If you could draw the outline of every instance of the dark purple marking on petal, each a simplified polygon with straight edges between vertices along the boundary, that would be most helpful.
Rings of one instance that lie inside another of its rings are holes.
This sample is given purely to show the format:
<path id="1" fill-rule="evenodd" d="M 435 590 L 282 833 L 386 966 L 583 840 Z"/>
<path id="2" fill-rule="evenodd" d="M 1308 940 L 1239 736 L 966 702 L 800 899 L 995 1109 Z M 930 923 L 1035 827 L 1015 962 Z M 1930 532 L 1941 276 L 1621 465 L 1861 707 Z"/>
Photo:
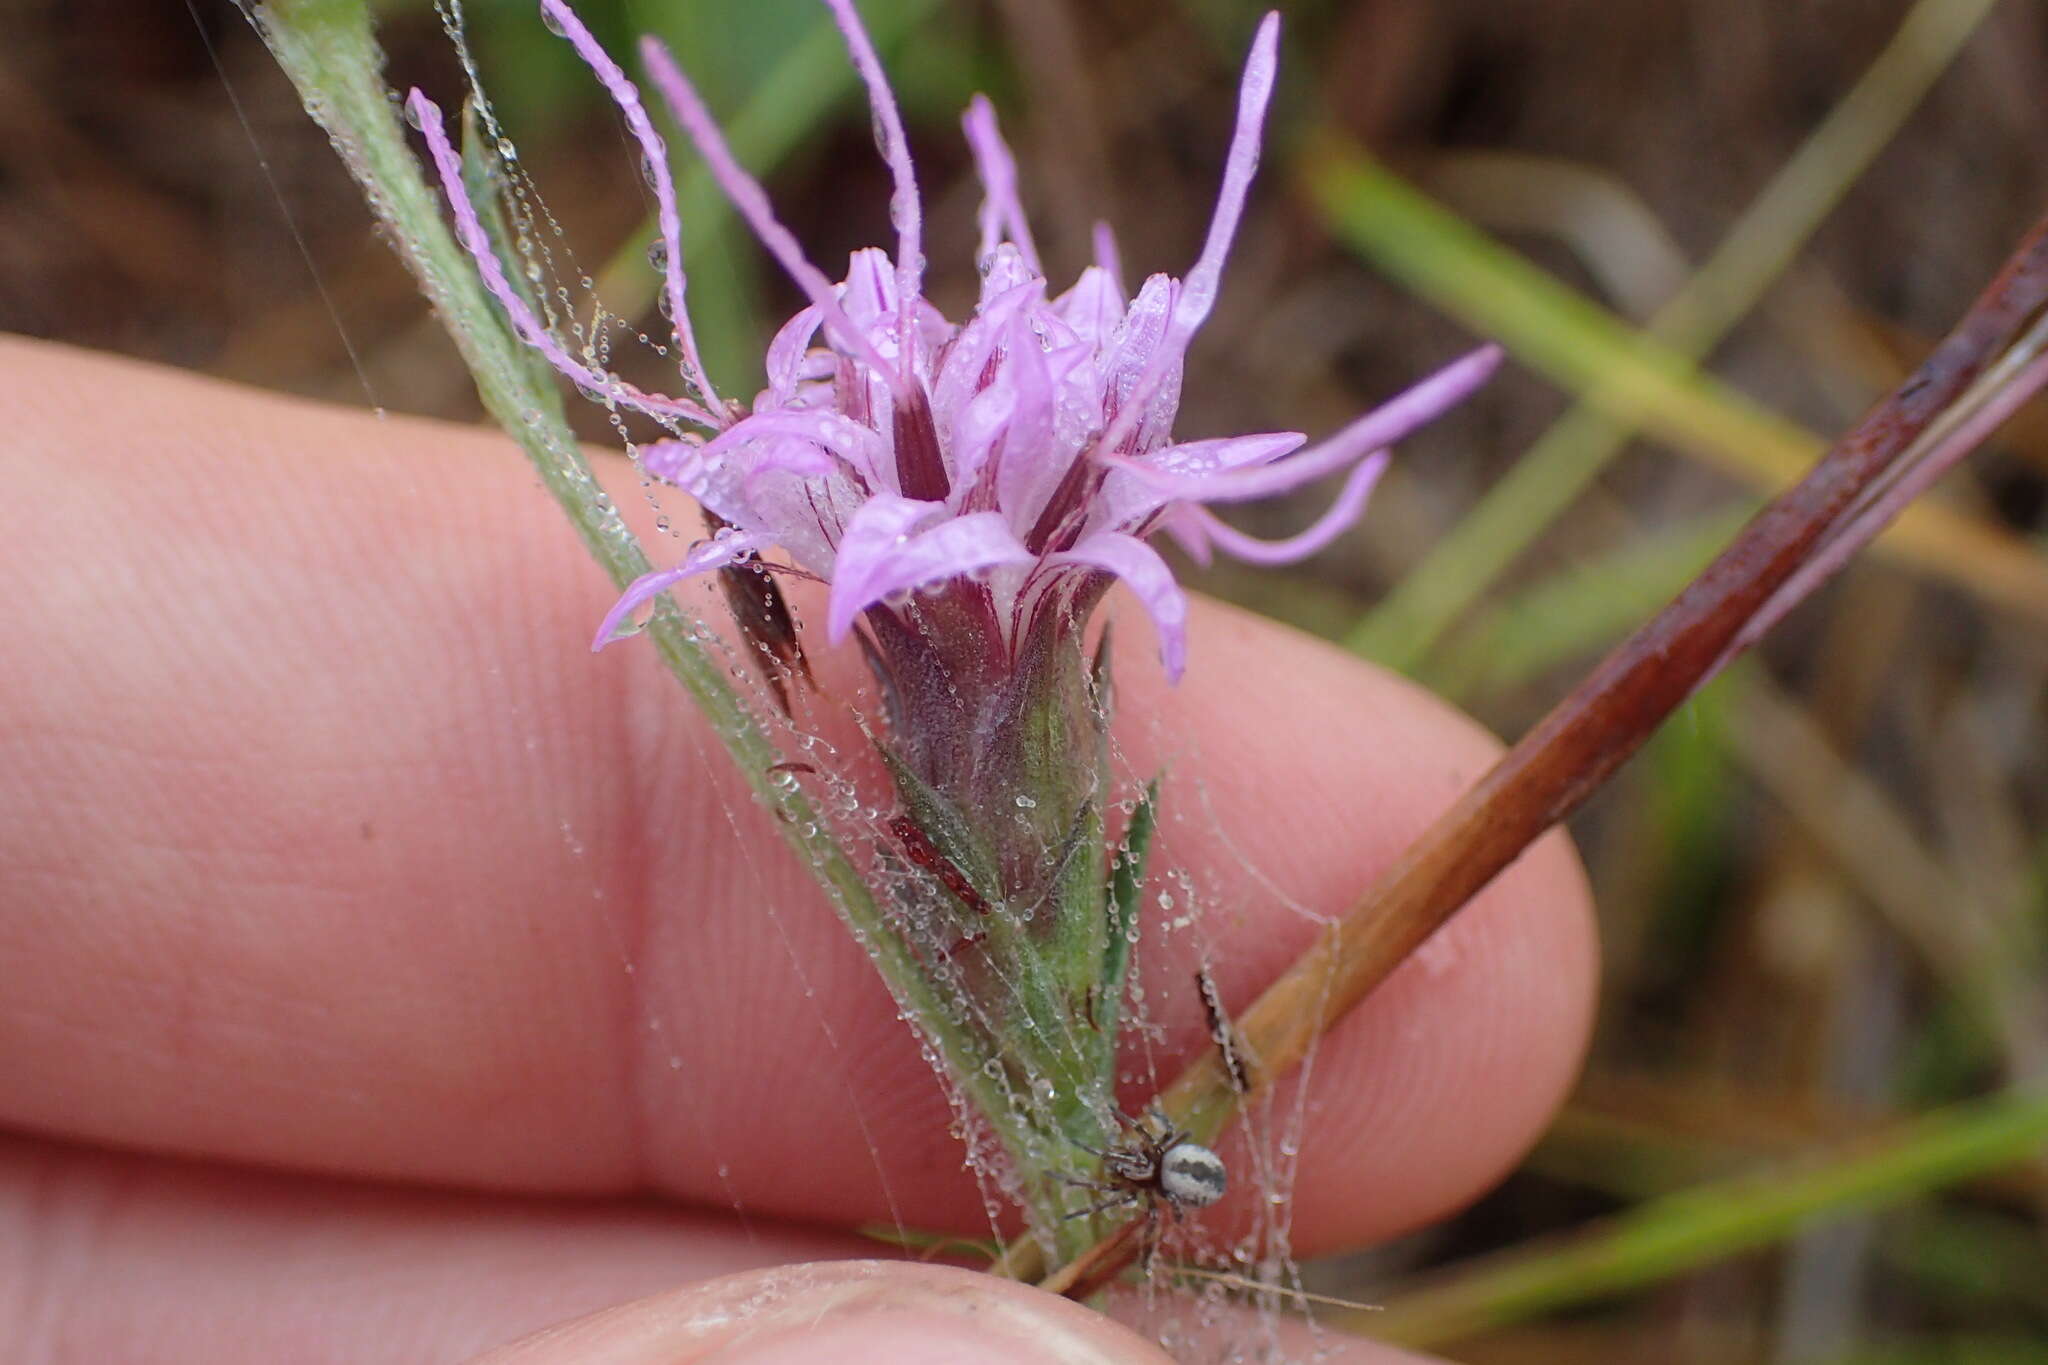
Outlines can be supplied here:
<path id="1" fill-rule="evenodd" d="M 893 433 L 899 485 L 903 496 L 917 501 L 940 502 L 945 500 L 951 487 L 930 405 L 921 384 L 912 382 L 898 392 L 892 405 Z"/>
<path id="2" fill-rule="evenodd" d="M 1087 505 L 1094 490 L 1099 487 L 1102 471 L 1084 459 L 1074 458 L 1052 493 L 1024 541 L 1036 554 L 1064 548 L 1055 542 L 1074 538 L 1085 519 Z"/>

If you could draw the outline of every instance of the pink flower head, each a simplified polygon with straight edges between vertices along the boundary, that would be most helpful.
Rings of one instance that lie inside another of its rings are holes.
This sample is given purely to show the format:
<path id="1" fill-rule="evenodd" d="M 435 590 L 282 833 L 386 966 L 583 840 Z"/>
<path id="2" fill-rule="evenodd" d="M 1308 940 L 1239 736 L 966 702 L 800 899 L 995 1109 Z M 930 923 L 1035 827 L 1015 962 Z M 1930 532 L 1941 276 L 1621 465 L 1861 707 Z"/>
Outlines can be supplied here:
<path id="1" fill-rule="evenodd" d="M 956 597 L 988 650 L 1015 656 L 1045 629 L 1080 620 L 1114 578 L 1130 587 L 1154 621 L 1167 674 L 1177 679 L 1184 666 L 1186 597 L 1147 536 L 1165 530 L 1202 561 L 1214 546 L 1257 563 L 1286 563 L 1319 551 L 1360 517 L 1392 443 L 1441 414 L 1485 380 L 1499 358 L 1490 346 L 1467 356 L 1311 448 L 1297 432 L 1178 442 L 1172 437 L 1186 349 L 1209 312 L 1260 155 L 1260 133 L 1275 74 L 1279 15 L 1262 22 L 1247 60 L 1218 203 L 1202 252 L 1183 280 L 1156 273 L 1127 297 L 1107 229 L 1097 231 L 1097 259 L 1064 294 L 1051 297 L 1016 190 L 1016 168 L 985 97 L 972 101 L 963 123 L 986 193 L 979 221 L 980 300 L 964 323 L 953 324 L 924 299 L 921 205 L 898 108 L 851 0 L 827 0 L 869 93 L 894 187 L 895 251 L 857 250 L 836 285 L 806 259 L 757 182 L 738 166 L 697 93 L 658 41 L 641 48 L 648 75 L 740 214 L 810 300 L 768 346 L 766 388 L 746 410 L 713 391 L 689 324 L 679 222 L 665 147 L 633 85 L 562 0 L 542 0 L 543 13 L 591 66 L 619 106 L 653 176 L 685 398 L 649 395 L 571 356 L 512 288 L 465 193 L 439 111 L 415 89 L 408 104 L 437 165 L 464 243 L 519 334 L 578 384 L 684 432 L 640 451 L 645 471 L 684 488 L 727 526 L 675 564 L 635 581 L 601 623 L 595 647 L 603 647 L 635 610 L 683 579 L 777 548 L 829 585 L 828 638 L 841 641 L 864 615 L 889 649 L 919 597 Z M 1345 481 L 1330 510 L 1301 535 L 1264 543 L 1226 526 L 1205 504 L 1270 497 L 1340 473 Z"/>

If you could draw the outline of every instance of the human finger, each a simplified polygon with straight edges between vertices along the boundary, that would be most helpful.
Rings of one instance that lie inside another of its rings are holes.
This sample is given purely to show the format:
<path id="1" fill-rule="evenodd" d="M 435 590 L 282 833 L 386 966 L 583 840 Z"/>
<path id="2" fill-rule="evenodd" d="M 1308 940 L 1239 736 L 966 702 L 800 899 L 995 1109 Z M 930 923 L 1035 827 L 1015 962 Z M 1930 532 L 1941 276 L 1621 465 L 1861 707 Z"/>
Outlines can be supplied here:
<path id="1" fill-rule="evenodd" d="M 0 740 L 13 781 L 0 796 L 0 976 L 1 1118 L 32 1129 L 139 1147 L 358 1175 L 559 1192 L 653 1188 L 789 1216 L 973 1228 L 983 1203 L 961 1168 L 948 1107 L 872 972 L 648 651 L 620 647 L 592 662 L 582 645 L 611 595 L 502 439 L 484 432 L 327 409 L 49 348 L 12 344 L 5 359 L 11 500 L 0 511 Z M 1301 946 L 1491 759 L 1492 741 L 1417 690 L 1286 631 L 1223 609 L 1201 608 L 1191 630 L 1198 665 L 1178 689 L 1132 661 L 1124 671 L 1125 742 L 1139 772 L 1170 762 L 1170 819 L 1159 852 L 1210 894 L 1206 950 L 1169 933 L 1151 959 L 1177 983 L 1200 955 L 1234 1003 Z M 1303 1123 L 1296 1245 L 1332 1245 L 1407 1226 L 1468 1198 L 1530 1140 L 1571 1075 L 1586 1029 L 1593 957 L 1583 885 L 1569 851 L 1555 839 L 1534 850 L 1327 1042 Z M 1159 1067 L 1203 1040 L 1199 1002 L 1186 990 L 1171 998 Z"/>
<path id="2" fill-rule="evenodd" d="M 366 1186 L 3 1138 L 0 1142 L 0 1332 L 13 1360 L 151 1361 L 153 1365 L 341 1365 L 376 1359 L 447 1365 L 481 1356 L 493 1365 L 618 1365 L 649 1360 L 671 1365 L 726 1350 L 718 1359 L 886 1359 L 1162 1360 L 1144 1340 L 1077 1306 L 997 1279 L 939 1267 L 872 1262 L 873 1242 L 758 1220 L 748 1222 L 641 1201 L 514 1199 Z M 1272 1316 L 1135 1293 L 1115 1313 L 1149 1339 L 1285 1346 L 1285 1357 L 1380 1363 L 1395 1356 Z"/>

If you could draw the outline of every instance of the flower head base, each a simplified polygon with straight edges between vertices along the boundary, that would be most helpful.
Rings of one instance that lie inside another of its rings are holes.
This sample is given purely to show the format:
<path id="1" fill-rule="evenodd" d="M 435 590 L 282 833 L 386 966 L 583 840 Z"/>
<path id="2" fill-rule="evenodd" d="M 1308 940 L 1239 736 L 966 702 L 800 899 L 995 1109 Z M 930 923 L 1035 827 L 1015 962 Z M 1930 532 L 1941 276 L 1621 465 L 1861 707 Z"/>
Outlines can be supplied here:
<path id="1" fill-rule="evenodd" d="M 633 583 L 599 627 L 601 648 L 633 612 L 681 580 L 775 549 L 829 584 L 827 635 L 839 642 L 864 618 L 895 671 L 999 674 L 1059 636 L 1071 636 L 1113 579 L 1123 579 L 1151 615 L 1169 676 L 1184 669 L 1186 597 L 1147 537 L 1163 530 L 1201 560 L 1215 547 L 1262 564 L 1292 561 L 1318 551 L 1359 518 L 1393 442 L 1451 407 L 1490 374 L 1498 355 L 1479 350 L 1308 450 L 1297 432 L 1176 443 L 1172 436 L 1185 353 L 1210 309 L 1255 169 L 1276 60 L 1278 15 L 1261 24 L 1245 68 L 1222 190 L 1202 254 L 1183 280 L 1154 274 L 1128 298 L 1107 230 L 1098 231 L 1098 258 L 1064 294 L 1051 296 L 1017 195 L 1015 167 L 987 100 L 976 98 L 963 122 L 987 194 L 980 216 L 981 297 L 967 321 L 956 326 L 924 299 L 920 199 L 898 110 L 850 0 L 827 0 L 869 92 L 892 179 L 896 251 L 858 250 L 837 285 L 806 260 L 755 181 L 738 166 L 694 89 L 658 42 L 642 48 L 649 76 L 743 217 L 811 301 L 769 344 L 766 388 L 746 411 L 713 391 L 689 325 L 679 223 L 664 147 L 631 83 L 562 0 L 541 0 L 549 24 L 572 41 L 617 102 L 654 178 L 666 265 L 664 285 L 688 397 L 650 396 L 576 359 L 555 340 L 510 284 L 461 185 L 460 164 L 433 105 L 415 90 L 408 105 L 437 163 L 465 244 L 520 334 L 579 384 L 682 433 L 640 451 L 646 472 L 683 487 L 726 526 L 676 564 Z M 1342 472 L 1345 482 L 1331 509 L 1303 534 L 1261 543 L 1225 525 L 1204 504 L 1269 497 Z"/>
<path id="2" fill-rule="evenodd" d="M 950 1074 L 1003 1138 L 1043 1236 L 1078 1250 L 1072 1188 L 1045 1156 L 1108 1143 L 1118 1080 L 1118 1024 L 1136 938 L 1153 795 L 1129 806 L 1114 866 L 1108 854 L 1118 786 L 1108 745 L 1108 650 L 1083 651 L 1084 623 L 1113 582 L 1123 581 L 1149 612 L 1169 676 L 1185 668 L 1187 599 L 1148 537 L 1164 531 L 1200 560 L 1216 548 L 1267 564 L 1314 554 L 1359 518 L 1393 442 L 1446 410 L 1486 378 L 1497 354 L 1479 350 L 1313 447 L 1291 432 L 1180 442 L 1173 435 L 1187 347 L 1210 312 L 1255 170 L 1276 61 L 1278 16 L 1261 23 L 1243 74 L 1221 191 L 1201 254 L 1182 280 L 1157 273 L 1127 294 L 1108 230 L 1097 229 L 1096 261 L 1063 293 L 1049 288 L 1017 195 L 1015 167 L 987 100 L 975 99 L 963 123 L 986 193 L 979 220 L 980 298 L 964 322 L 949 321 L 924 298 L 921 206 L 900 115 L 850 0 L 827 0 L 869 93 L 893 187 L 894 248 L 857 250 L 837 283 L 809 262 L 730 151 L 694 89 L 658 43 L 642 46 L 647 73 L 736 209 L 809 300 L 769 343 L 764 390 L 748 405 L 717 393 L 704 370 L 689 320 L 680 227 L 664 146 L 633 84 L 561 0 L 540 0 L 545 17 L 597 72 L 639 145 L 658 200 L 665 296 L 685 392 L 672 398 L 642 392 L 566 349 L 512 285 L 464 185 L 439 112 L 416 90 L 408 102 L 453 205 L 457 231 L 515 331 L 566 376 L 673 433 L 638 452 L 643 470 L 692 493 L 715 532 L 673 565 L 633 582 L 599 627 L 598 648 L 636 611 L 688 576 L 719 570 L 741 629 L 786 671 L 772 680 L 787 712 L 793 681 L 808 681 L 790 618 L 759 557 L 774 550 L 827 585 L 828 637 L 858 635 L 888 722 L 872 734 L 897 798 L 886 820 L 851 816 L 891 912 L 858 932 L 944 1054 Z M 1273 496 L 1325 478 L 1342 478 L 1336 501 L 1311 527 L 1286 541 L 1260 542 L 1223 524 L 1209 504 Z"/>

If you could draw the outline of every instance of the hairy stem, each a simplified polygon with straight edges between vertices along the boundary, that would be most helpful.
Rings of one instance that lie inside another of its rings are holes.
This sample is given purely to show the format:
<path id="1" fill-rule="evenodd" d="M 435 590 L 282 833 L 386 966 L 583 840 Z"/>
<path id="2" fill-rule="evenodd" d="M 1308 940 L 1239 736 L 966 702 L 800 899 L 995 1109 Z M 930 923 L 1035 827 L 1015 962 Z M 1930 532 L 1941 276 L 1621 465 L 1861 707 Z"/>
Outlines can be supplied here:
<path id="1" fill-rule="evenodd" d="M 597 480 L 563 415 L 557 392 L 537 375 L 524 346 L 510 332 L 443 218 L 438 197 L 420 170 L 381 73 L 382 62 L 364 0 L 275 0 L 245 11 L 366 194 L 394 246 L 442 318 L 493 417 L 517 440 L 594 558 L 621 589 L 652 568 L 646 554 Z M 869 954 L 902 1007 L 946 1054 L 956 1080 L 1012 1153 L 1028 1151 L 1031 1140 L 982 1071 L 989 1058 L 972 1033 L 955 1023 L 909 945 L 828 822 L 795 784 L 774 780 L 784 755 L 733 685 L 724 661 L 708 648 L 701 627 L 664 597 L 646 631 L 666 667 L 696 703 L 759 799 L 777 815 L 778 828 Z"/>

